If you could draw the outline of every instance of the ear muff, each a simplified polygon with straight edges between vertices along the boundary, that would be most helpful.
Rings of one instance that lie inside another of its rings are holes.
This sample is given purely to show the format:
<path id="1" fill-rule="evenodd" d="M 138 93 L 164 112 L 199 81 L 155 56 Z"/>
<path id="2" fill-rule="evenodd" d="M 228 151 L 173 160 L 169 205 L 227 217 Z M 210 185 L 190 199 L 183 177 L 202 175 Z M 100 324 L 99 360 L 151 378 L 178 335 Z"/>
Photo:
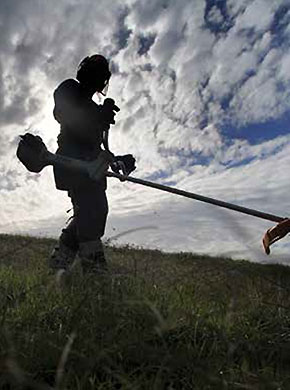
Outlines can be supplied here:
<path id="1" fill-rule="evenodd" d="M 78 72 L 89 63 L 89 59 L 90 57 L 88 56 L 84 58 L 79 65 L 77 71 Z"/>

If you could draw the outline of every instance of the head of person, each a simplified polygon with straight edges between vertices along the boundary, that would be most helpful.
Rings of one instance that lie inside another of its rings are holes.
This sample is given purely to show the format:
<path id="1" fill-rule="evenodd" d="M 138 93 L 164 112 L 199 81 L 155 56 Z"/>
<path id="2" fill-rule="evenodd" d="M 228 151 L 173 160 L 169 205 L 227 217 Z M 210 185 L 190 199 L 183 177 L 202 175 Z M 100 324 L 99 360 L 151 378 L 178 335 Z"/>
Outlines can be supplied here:
<path id="1" fill-rule="evenodd" d="M 89 56 L 83 59 L 79 65 L 77 70 L 77 74 L 76 78 L 81 84 L 93 94 L 96 92 L 106 95 L 105 94 L 111 75 L 109 68 L 109 63 L 107 59 L 103 56 L 98 54 L 94 54 L 96 55 Z"/>

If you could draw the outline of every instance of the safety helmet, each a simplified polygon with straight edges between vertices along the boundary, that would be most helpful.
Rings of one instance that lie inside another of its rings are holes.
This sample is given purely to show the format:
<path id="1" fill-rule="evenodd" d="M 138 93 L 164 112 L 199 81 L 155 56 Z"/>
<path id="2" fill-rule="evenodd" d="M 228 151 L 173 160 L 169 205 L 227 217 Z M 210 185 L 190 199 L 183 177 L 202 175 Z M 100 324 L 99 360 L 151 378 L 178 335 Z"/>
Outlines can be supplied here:
<path id="1" fill-rule="evenodd" d="M 109 69 L 109 64 L 107 60 L 104 56 L 97 54 L 90 56 L 88 56 L 82 60 L 78 67 L 77 71 L 77 75 L 76 77 L 79 82 L 95 87 L 96 91 L 102 93 L 102 92 L 108 84 L 109 80 L 111 76 L 111 73 Z"/>

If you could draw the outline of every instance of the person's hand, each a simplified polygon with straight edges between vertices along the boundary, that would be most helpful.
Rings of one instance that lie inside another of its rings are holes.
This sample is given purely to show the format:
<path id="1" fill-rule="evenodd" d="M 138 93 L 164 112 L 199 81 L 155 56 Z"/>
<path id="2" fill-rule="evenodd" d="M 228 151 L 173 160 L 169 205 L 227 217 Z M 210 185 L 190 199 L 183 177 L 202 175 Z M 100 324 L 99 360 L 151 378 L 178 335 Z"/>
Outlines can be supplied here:
<path id="1" fill-rule="evenodd" d="M 136 169 L 135 165 L 136 161 L 133 155 L 131 154 L 126 154 L 128 155 L 119 156 L 115 156 L 114 160 L 112 164 L 110 164 L 112 171 L 116 173 L 121 173 L 126 176 L 127 176 Z"/>
<path id="2" fill-rule="evenodd" d="M 121 110 L 115 105 L 114 99 L 107 98 L 106 100 L 105 98 L 104 104 L 100 107 L 101 115 L 101 119 L 104 124 L 109 126 L 111 124 L 115 124 L 115 120 L 114 118 L 117 112 Z"/>

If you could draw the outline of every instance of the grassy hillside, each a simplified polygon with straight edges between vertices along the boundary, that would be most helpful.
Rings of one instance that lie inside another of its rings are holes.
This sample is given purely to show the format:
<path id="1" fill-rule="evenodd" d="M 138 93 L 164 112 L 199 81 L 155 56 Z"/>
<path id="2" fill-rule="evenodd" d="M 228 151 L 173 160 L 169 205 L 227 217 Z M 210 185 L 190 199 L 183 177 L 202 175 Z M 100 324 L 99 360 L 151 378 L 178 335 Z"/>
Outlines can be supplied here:
<path id="1" fill-rule="evenodd" d="M 49 274 L 46 264 L 46 259 L 54 245 L 54 240 L 14 236 L 0 235 L 0 389 L 192 389 L 290 389 L 290 268 L 276 265 L 261 265 L 221 258 L 213 258 L 189 254 L 166 254 L 155 251 L 108 247 L 106 251 L 112 273 L 104 277 L 82 276 L 77 265 L 65 284 L 59 284 L 54 276 Z"/>

